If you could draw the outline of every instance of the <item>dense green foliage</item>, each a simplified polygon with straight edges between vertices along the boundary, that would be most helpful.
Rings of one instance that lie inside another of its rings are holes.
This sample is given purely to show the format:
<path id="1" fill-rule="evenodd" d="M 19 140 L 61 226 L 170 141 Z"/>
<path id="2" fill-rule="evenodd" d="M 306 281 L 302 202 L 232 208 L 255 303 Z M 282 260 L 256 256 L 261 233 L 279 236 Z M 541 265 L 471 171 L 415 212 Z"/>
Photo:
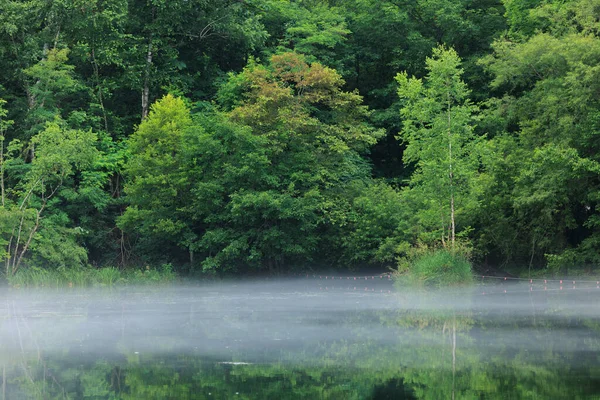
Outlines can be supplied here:
<path id="1" fill-rule="evenodd" d="M 128 267 L 172 263 L 181 271 L 277 271 L 328 266 L 352 267 L 394 263 L 416 245 L 451 249 L 457 240 L 472 247 L 474 263 L 496 265 L 517 264 L 557 271 L 574 265 L 598 266 L 600 250 L 600 157 L 600 7 L 592 0 L 427 0 L 409 1 L 323 0 L 315 1 L 253 0 L 244 2 L 139 0 L 0 0 L 0 254 L 7 277 L 24 268 L 78 268 L 85 265 Z"/>

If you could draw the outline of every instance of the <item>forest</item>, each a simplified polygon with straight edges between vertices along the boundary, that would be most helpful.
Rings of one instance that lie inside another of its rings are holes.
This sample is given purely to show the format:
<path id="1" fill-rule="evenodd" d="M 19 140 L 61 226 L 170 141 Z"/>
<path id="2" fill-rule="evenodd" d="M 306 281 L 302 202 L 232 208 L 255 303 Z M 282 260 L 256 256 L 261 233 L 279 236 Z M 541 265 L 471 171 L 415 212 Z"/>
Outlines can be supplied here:
<path id="1" fill-rule="evenodd" d="M 285 273 L 323 268 L 351 269 L 395 266 L 405 257 L 425 249 L 456 248 L 478 266 L 498 268 L 518 267 L 559 273 L 575 267 L 593 270 L 600 262 L 600 2 L 591 0 L 0 0 L 0 257 L 5 278 L 29 269 L 173 268 L 177 273 Z"/>

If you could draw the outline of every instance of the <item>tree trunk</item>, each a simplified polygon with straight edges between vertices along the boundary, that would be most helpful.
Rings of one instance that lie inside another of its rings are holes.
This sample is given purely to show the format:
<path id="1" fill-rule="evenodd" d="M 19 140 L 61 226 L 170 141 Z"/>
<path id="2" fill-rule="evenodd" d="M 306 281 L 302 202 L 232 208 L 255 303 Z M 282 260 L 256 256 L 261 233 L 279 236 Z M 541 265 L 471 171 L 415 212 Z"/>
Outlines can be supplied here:
<path id="1" fill-rule="evenodd" d="M 127 261 L 126 258 L 125 237 L 123 229 L 119 229 L 120 233 L 120 268 L 118 269 L 124 269 Z"/>
<path id="2" fill-rule="evenodd" d="M 441 240 L 443 248 L 447 248 L 447 246 L 445 236 L 447 232 L 446 233 L 446 228 L 444 214 L 444 208 L 443 203 L 440 208 L 441 218 Z"/>
<path id="3" fill-rule="evenodd" d="M 29 247 L 33 238 L 39 227 L 41 218 L 41 214 L 45 207 L 45 202 L 37 213 L 36 217 L 36 221 L 33 228 L 30 230 L 29 235 L 19 255 L 15 254 L 15 258 L 13 262 L 12 274 L 15 274 L 19 268 L 23 258 Z M 19 240 L 18 239 L 15 248 L 16 252 L 18 248 L 18 244 Z M 21 234 L 19 230 L 19 238 Z"/>
<path id="4" fill-rule="evenodd" d="M 0 178 L 1 200 L 1 204 L 3 208 L 5 205 L 5 192 L 4 169 L 4 138 L 3 133 L 5 132 L 0 132 Z"/>
<path id="5" fill-rule="evenodd" d="M 534 233 L 532 240 L 532 244 L 531 255 L 529 265 L 529 270 L 528 277 L 531 278 L 531 269 L 535 254 L 536 240 L 535 235 Z"/>
<path id="6" fill-rule="evenodd" d="M 451 114 L 451 101 L 450 94 L 449 91 L 447 95 L 448 99 L 447 117 L 448 121 L 448 133 L 449 167 L 449 173 L 450 195 L 450 206 L 451 240 L 451 249 L 453 253 L 455 249 L 455 235 L 456 231 L 455 222 L 454 192 L 453 184 L 452 147 L 452 137 Z"/>
<path id="7" fill-rule="evenodd" d="M 109 133 L 108 128 L 108 120 L 106 111 L 103 100 L 102 89 L 100 82 L 99 67 L 95 55 L 95 50 L 93 47 L 91 50 L 91 57 L 94 74 L 94 76 L 96 83 L 97 96 L 99 103 L 100 107 L 102 111 L 104 123 L 104 127 L 107 134 Z"/>
<path id="8" fill-rule="evenodd" d="M 455 221 L 454 196 L 452 192 L 450 201 L 451 205 L 451 246 L 453 252 L 455 249 L 455 231 L 456 233 Z"/>
<path id="9" fill-rule="evenodd" d="M 152 63 L 152 34 L 150 34 L 149 37 L 147 53 L 146 60 L 146 65 L 144 81 L 144 85 L 142 93 L 142 100 L 141 98 L 142 106 L 142 121 L 148 116 L 149 110 L 149 85 L 150 71 L 150 67 Z"/>
<path id="10" fill-rule="evenodd" d="M 148 116 L 149 110 L 149 102 L 150 68 L 152 64 L 153 54 L 153 33 L 149 31 L 148 38 L 148 44 L 146 58 L 146 65 L 145 70 L 144 83 L 142 91 L 142 121 Z M 152 22 L 154 22 L 156 15 L 156 7 L 152 7 L 151 16 Z"/>

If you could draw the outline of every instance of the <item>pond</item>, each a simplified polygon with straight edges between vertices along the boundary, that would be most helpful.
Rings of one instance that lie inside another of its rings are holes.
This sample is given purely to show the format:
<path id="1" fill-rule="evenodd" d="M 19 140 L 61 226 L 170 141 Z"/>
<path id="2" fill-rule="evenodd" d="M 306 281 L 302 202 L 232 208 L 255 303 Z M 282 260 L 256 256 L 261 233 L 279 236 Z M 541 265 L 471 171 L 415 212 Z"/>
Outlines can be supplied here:
<path id="1" fill-rule="evenodd" d="M 4 290 L 0 294 L 0 349 L 1 399 L 403 399 L 482 398 L 499 399 L 594 398 L 600 395 L 600 290 L 594 282 L 571 285 L 498 283 L 441 291 L 419 291 L 394 287 L 386 276 L 362 277 L 309 277 L 294 279 L 163 287 L 49 291 Z"/>

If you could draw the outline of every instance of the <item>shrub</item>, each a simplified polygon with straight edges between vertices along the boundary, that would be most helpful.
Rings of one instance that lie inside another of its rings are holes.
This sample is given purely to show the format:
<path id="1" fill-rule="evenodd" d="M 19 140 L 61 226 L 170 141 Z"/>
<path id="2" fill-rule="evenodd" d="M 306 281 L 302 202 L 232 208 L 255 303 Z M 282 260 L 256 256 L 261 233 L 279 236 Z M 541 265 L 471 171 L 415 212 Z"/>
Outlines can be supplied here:
<path id="1" fill-rule="evenodd" d="M 401 269 L 405 271 L 398 276 L 398 282 L 420 286 L 433 286 L 437 287 L 441 286 L 463 284 L 472 282 L 473 278 L 471 270 L 472 268 L 471 264 L 465 256 L 457 252 L 452 252 L 446 249 L 437 249 L 417 253 L 412 257 L 401 262 Z"/>

